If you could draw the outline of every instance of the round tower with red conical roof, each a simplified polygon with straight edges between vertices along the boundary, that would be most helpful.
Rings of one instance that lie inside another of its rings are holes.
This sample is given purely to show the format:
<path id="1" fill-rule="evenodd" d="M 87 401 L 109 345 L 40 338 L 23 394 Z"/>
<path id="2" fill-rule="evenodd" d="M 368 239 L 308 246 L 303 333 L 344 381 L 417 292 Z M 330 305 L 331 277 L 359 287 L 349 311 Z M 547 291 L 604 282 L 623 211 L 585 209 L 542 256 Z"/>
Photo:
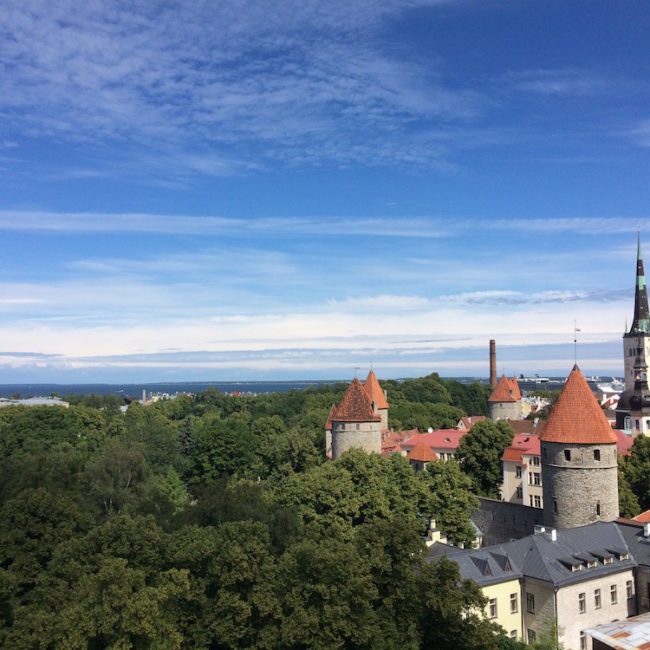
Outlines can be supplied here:
<path id="1" fill-rule="evenodd" d="M 561 528 L 577 527 L 600 520 L 611 521 L 618 517 L 617 438 L 589 387 L 583 374 L 576 364 L 570 374 L 541 435 L 542 473 L 544 521 L 546 525 Z"/>
<path id="2" fill-rule="evenodd" d="M 340 403 L 334 407 L 330 414 L 332 450 L 332 458 L 336 459 L 343 453 L 353 447 L 362 449 L 368 452 L 381 453 L 382 427 L 382 418 L 376 409 L 375 404 L 359 379 L 355 377 Z"/>

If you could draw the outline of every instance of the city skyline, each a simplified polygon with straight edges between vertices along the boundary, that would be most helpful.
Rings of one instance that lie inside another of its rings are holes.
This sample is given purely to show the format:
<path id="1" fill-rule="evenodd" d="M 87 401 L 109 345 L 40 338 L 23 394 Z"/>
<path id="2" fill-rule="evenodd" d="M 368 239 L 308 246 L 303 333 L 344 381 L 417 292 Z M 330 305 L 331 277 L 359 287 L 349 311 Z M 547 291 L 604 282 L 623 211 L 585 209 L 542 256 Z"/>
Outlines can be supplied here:
<path id="1" fill-rule="evenodd" d="M 428 374 L 487 376 L 487 339 L 497 339 L 499 372 L 566 376 L 573 363 L 574 318 L 579 329 L 578 361 L 585 374 L 622 375 L 622 331 L 632 316 L 637 230 L 650 251 L 650 188 L 647 177 L 650 131 L 648 68 L 645 41 L 650 14 L 646 3 L 473 1 L 420 0 L 346 3 L 136 3 L 121 7 L 102 1 L 87 4 L 8 1 L 0 10 L 0 80 L 0 187 L 0 383 L 325 378 L 350 378 L 356 366 L 373 367 L 382 378 Z"/>

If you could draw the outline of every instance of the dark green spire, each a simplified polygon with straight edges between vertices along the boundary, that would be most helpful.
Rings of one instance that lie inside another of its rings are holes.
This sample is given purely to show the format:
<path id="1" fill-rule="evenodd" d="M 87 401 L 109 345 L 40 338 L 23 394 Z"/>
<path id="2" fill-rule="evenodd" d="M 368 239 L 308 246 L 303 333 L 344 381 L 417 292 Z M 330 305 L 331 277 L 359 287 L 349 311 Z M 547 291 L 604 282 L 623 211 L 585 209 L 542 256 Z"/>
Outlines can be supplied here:
<path id="1" fill-rule="evenodd" d="M 641 249 L 640 234 L 638 234 L 637 253 L 636 283 L 635 296 L 634 319 L 630 330 L 630 334 L 641 333 L 648 333 L 650 322 L 647 292 L 643 261 Z"/>

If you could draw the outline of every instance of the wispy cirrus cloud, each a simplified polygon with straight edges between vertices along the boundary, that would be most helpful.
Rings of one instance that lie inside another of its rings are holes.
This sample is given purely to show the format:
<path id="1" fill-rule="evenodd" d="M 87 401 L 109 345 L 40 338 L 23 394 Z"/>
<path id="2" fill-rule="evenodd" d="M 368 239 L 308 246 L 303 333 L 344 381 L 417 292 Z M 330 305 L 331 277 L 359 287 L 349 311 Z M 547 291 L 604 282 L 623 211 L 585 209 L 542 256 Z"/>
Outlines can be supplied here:
<path id="1" fill-rule="evenodd" d="M 561 233 L 578 233 L 585 236 L 599 236 L 614 232 L 650 231 L 650 217 L 642 215 L 635 217 L 620 217 L 615 215 L 603 217 L 556 217 L 534 218 L 519 216 L 485 219 L 438 216 L 397 216 L 391 217 L 357 216 L 353 219 L 337 215 L 245 218 L 211 215 L 190 215 L 149 213 L 61 212 L 38 210 L 0 210 L 0 231 L 27 232 L 57 232 L 62 234 L 141 233 L 204 235 L 222 235 L 255 234 L 272 236 L 292 234 L 340 237 L 343 232 L 348 236 L 381 237 L 405 237 L 443 239 L 471 233 L 478 228 L 499 231 L 542 233 L 553 235 Z"/>
<path id="2" fill-rule="evenodd" d="M 175 152 L 175 167 L 212 176 L 245 170 L 252 161 L 274 160 L 290 164 L 307 164 L 327 160 L 342 164 L 356 163 L 425 162 L 443 164 L 453 126 L 464 126 L 481 113 L 482 100 L 476 91 L 449 86 L 435 68 L 404 55 L 394 56 L 379 48 L 376 35 L 383 25 L 411 8 L 442 4 L 442 0 L 408 0 L 313 3 L 298 2 L 140 3 L 119 6 L 106 0 L 81 6 L 71 0 L 54 4 L 41 0 L 28 4 L 10 0 L 0 9 L 2 46 L 0 70 L 4 90 L 0 103 L 6 130 L 36 137 L 56 136 L 85 143 L 134 142 L 154 150 Z M 402 139 L 407 124 L 420 124 L 419 136 Z"/>
<path id="3" fill-rule="evenodd" d="M 590 71 L 577 68 L 562 68 L 560 69 L 536 69 L 510 72 L 505 77 L 508 82 L 513 85 L 516 89 L 537 94 L 561 97 L 582 97 L 596 94 L 605 91 L 614 83 Z"/>

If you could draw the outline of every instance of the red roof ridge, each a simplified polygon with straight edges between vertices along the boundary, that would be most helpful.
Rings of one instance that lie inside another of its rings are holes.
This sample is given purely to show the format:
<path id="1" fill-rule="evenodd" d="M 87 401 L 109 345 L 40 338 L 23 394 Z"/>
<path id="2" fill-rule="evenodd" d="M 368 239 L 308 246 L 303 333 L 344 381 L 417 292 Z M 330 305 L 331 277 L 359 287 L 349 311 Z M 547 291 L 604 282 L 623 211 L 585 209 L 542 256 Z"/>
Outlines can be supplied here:
<path id="1" fill-rule="evenodd" d="M 438 460 L 438 455 L 430 449 L 427 445 L 422 442 L 418 442 L 415 446 L 408 454 L 409 461 L 410 460 L 421 462 L 429 462 L 433 461 Z"/>
<path id="2" fill-rule="evenodd" d="M 542 442 L 550 442 L 584 444 L 617 444 L 617 437 L 594 396 L 584 376 L 576 364 L 572 370 L 551 412 L 541 436 Z"/>
<path id="3" fill-rule="evenodd" d="M 331 421 L 356 422 L 381 422 L 381 416 L 375 414 L 372 407 L 372 402 L 366 391 L 357 377 L 351 383 L 341 401 L 335 408 L 331 415 Z"/>
<path id="4" fill-rule="evenodd" d="M 388 409 L 389 405 L 383 390 L 373 370 L 370 370 L 364 384 L 364 387 L 371 400 L 375 402 L 377 409 Z"/>
<path id="5" fill-rule="evenodd" d="M 512 386 L 511 381 L 505 374 L 503 374 L 488 399 L 489 402 L 515 402 L 522 398 L 517 384 L 516 389 Z M 519 393 L 519 398 L 515 397 Z"/>

